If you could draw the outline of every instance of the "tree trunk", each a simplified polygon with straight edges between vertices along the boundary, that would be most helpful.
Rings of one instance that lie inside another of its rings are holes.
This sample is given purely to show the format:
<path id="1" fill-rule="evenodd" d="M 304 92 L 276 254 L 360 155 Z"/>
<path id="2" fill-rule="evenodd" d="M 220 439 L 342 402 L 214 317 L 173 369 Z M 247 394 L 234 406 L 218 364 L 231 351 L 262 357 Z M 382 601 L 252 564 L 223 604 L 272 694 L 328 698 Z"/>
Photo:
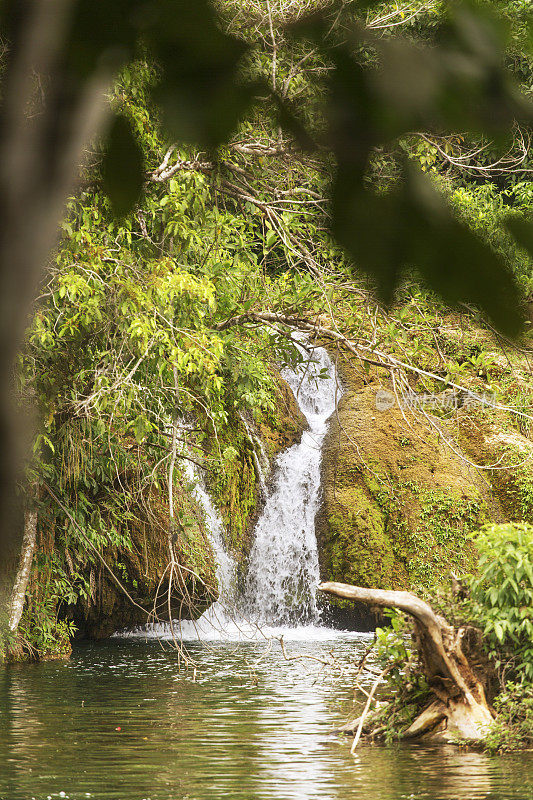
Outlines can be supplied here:
<path id="1" fill-rule="evenodd" d="M 35 549 L 37 532 L 37 509 L 25 511 L 24 524 L 24 532 L 23 536 L 19 568 L 17 572 L 14 584 L 10 607 L 9 624 L 9 629 L 11 633 L 16 632 L 22 613 Z"/>
<path id="2" fill-rule="evenodd" d="M 2 72 L 2 102 L 0 108 L 0 511 L 0 652 L 4 633 L 10 626 L 10 600 L 13 595 L 13 580 L 22 544 L 22 511 L 16 497 L 16 485 L 24 479 L 24 463 L 30 458 L 30 432 L 15 400 L 14 381 L 15 362 L 50 251 L 54 244 L 65 201 L 75 186 L 86 145 L 103 128 L 108 108 L 106 93 L 111 83 L 111 61 L 107 60 L 79 86 L 64 74 L 72 2 L 25 2 L 11 3 L 16 12 L 5 15 L 8 28 L 3 33 L 10 45 Z M 40 106 L 35 75 L 48 76 L 39 86 L 44 98 Z"/>
<path id="3" fill-rule="evenodd" d="M 462 644 L 467 628 L 460 628 L 456 631 L 445 619 L 434 612 L 430 605 L 409 592 L 371 589 L 340 583 L 330 582 L 321 584 L 318 588 L 325 593 L 383 608 L 398 608 L 414 618 L 414 628 L 413 637 L 426 678 L 435 698 L 422 712 L 403 734 L 404 739 L 431 735 L 431 739 L 449 742 L 459 739 L 476 741 L 485 738 L 493 720 L 485 695 L 484 676 L 477 674 L 462 649 Z"/>

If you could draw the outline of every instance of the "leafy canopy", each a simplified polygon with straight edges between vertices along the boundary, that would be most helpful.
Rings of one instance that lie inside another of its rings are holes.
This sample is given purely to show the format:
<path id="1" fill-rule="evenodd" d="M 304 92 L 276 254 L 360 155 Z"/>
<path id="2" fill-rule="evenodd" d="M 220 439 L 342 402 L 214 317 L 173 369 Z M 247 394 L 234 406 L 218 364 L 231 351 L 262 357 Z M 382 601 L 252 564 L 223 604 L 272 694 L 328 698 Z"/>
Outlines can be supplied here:
<path id="1" fill-rule="evenodd" d="M 378 191 L 368 177 L 375 154 L 393 147 L 402 136 L 421 130 L 442 134 L 459 131 L 484 135 L 503 147 L 517 122 L 527 127 L 533 121 L 533 104 L 519 89 L 505 63 L 508 50 L 516 45 L 504 16 L 494 14 L 489 3 L 445 3 L 431 40 L 424 44 L 408 38 L 382 36 L 361 22 L 371 2 L 333 3 L 285 28 L 284 34 L 306 51 L 312 48 L 320 53 L 327 72 L 318 71 L 313 106 L 304 113 L 252 69 L 254 51 L 261 46 L 225 29 L 224 7 L 204 0 L 119 0 L 110 4 L 81 0 L 76 4 L 65 46 L 65 92 L 74 95 L 106 64 L 117 68 L 147 52 L 159 65 L 151 93 L 171 140 L 198 145 L 214 155 L 256 103 L 268 111 L 301 146 L 332 154 L 335 166 L 330 205 L 331 230 L 359 269 L 371 277 L 382 302 L 390 302 L 405 270 L 413 270 L 451 306 L 470 301 L 482 308 L 501 331 L 516 336 L 521 326 L 518 289 L 502 258 L 458 219 L 424 173 L 408 159 L 399 158 L 396 185 L 385 191 Z M 119 116 L 110 127 L 104 170 L 105 187 L 117 215 L 125 215 L 137 202 L 145 177 L 141 154 L 131 122 Z M 530 219 L 513 219 L 508 228 L 521 247 L 533 254 L 533 225 Z M 14 3 L 4 13 L 4 30 L 14 32 L 22 16 Z M 526 13 L 521 34 L 524 48 L 531 48 L 531 22 Z M 342 13 L 342 26 L 331 24 Z"/>

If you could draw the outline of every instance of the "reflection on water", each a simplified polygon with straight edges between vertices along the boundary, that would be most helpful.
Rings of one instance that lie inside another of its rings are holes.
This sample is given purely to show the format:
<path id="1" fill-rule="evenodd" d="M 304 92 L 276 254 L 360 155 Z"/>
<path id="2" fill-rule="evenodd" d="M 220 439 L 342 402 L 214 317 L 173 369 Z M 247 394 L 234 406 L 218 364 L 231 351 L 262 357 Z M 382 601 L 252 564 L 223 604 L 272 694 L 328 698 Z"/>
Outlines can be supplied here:
<path id="1" fill-rule="evenodd" d="M 176 653 L 154 641 L 118 640 L 77 649 L 69 662 L 11 666 L 0 671 L 0 800 L 93 799 L 98 800 L 210 800 L 218 798 L 308 800 L 533 800 L 533 753 L 493 758 L 477 753 L 464 753 L 452 747 L 361 747 L 353 758 L 349 752 L 349 740 L 333 735 L 332 728 L 342 722 L 351 709 L 350 680 L 317 675 L 320 663 L 310 659 L 286 661 L 277 641 L 269 652 L 263 643 L 195 643 L 190 646 L 201 667 L 195 676 L 180 670 Z M 289 642 L 288 655 L 326 658 L 333 647 L 341 665 L 352 663 L 358 650 L 365 648 L 365 639 L 326 639 Z"/>

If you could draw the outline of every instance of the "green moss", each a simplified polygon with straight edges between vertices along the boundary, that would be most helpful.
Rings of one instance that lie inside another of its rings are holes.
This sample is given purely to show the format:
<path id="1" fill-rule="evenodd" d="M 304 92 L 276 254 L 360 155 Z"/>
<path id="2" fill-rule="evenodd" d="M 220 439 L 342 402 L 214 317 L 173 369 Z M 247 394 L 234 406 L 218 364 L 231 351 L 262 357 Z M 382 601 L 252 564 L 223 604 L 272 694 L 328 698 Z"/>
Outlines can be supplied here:
<path id="1" fill-rule="evenodd" d="M 353 476 L 348 470 L 335 487 L 335 497 L 329 508 L 326 525 L 326 540 L 322 542 L 322 551 L 327 553 L 327 571 L 324 577 L 328 580 L 341 580 L 358 585 L 375 586 L 393 585 L 403 571 L 395 556 L 393 539 L 390 535 L 390 509 L 387 502 L 387 493 L 378 482 L 373 474 L 357 472 L 359 480 L 353 481 Z"/>
<path id="2" fill-rule="evenodd" d="M 272 408 L 258 411 L 255 415 L 258 431 L 267 451 L 269 458 L 273 459 L 282 451 L 298 441 L 307 423 L 289 386 L 280 376 L 276 375 L 273 387 Z"/>
<path id="3" fill-rule="evenodd" d="M 514 481 L 517 503 L 517 515 L 516 519 L 527 522 L 533 522 L 533 475 L 530 470 L 524 467 L 520 467 L 514 471 L 513 477 Z"/>
<path id="4" fill-rule="evenodd" d="M 428 593 L 449 579 L 450 569 L 461 573 L 471 569 L 474 551 L 466 535 L 489 518 L 486 490 L 482 482 L 416 419 L 406 422 L 398 408 L 381 413 L 375 407 L 375 387 L 367 386 L 346 393 L 339 408 L 339 423 L 334 419 L 325 444 L 323 470 L 324 505 L 319 518 L 318 530 L 323 578 L 366 586 L 411 590 Z"/>
<path id="5" fill-rule="evenodd" d="M 437 585 L 453 568 L 460 571 L 470 569 L 474 551 L 467 539 L 468 532 L 480 525 L 483 519 L 479 498 L 459 496 L 453 492 L 412 490 L 411 485 L 379 485 L 373 476 L 366 480 L 336 489 L 336 509 L 331 511 L 327 519 L 329 534 L 326 546 L 328 553 L 328 579 L 342 580 L 360 585 L 387 587 L 421 587 L 427 589 Z"/>
<path id="6" fill-rule="evenodd" d="M 231 409 L 227 409 L 227 422 L 219 432 L 219 446 L 225 458 L 222 467 L 211 470 L 208 476 L 209 488 L 224 521 L 228 546 L 242 564 L 249 550 L 254 526 L 257 519 L 261 496 L 254 455 L 254 445 L 239 414 Z M 272 383 L 272 402 L 269 408 L 258 410 L 254 417 L 254 425 L 271 461 L 283 450 L 295 443 L 300 437 L 305 424 L 305 420 L 287 384 L 278 376 Z"/>
<path id="7" fill-rule="evenodd" d="M 406 526 L 406 530 L 404 555 L 407 561 L 409 579 L 415 588 L 428 589 L 437 585 L 448 576 L 451 569 L 460 572 L 468 571 L 473 567 L 475 551 L 467 535 L 484 522 L 484 505 L 478 493 L 456 492 L 452 487 L 449 491 L 437 490 L 427 490 L 419 494 L 420 507 L 418 513 L 413 516 L 411 526 Z"/>
<path id="8" fill-rule="evenodd" d="M 380 508 L 376 506 L 363 487 L 356 485 L 340 489 L 337 496 L 338 500 L 337 511 L 328 517 L 330 535 L 328 541 L 330 573 L 327 578 L 342 575 L 349 575 L 352 582 L 379 585 L 388 579 L 394 560 L 391 544 L 386 531 L 386 520 Z M 375 555 L 369 563 L 368 554 L 369 550 Z"/>
<path id="9" fill-rule="evenodd" d="M 237 556 L 243 557 L 249 547 L 250 524 L 257 506 L 258 498 L 258 480 L 254 461 L 252 445 L 241 420 L 234 414 L 218 436 L 223 453 L 229 453 L 229 457 L 224 460 L 222 469 L 211 470 L 208 477 L 209 487 L 222 516 L 226 530 L 227 544 Z"/>

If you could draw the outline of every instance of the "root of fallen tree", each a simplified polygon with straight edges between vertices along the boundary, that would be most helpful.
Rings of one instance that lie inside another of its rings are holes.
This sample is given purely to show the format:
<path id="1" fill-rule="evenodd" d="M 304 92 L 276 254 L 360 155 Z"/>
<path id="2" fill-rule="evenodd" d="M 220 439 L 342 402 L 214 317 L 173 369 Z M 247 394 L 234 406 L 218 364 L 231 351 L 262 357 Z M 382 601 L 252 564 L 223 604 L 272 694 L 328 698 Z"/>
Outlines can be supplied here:
<path id="1" fill-rule="evenodd" d="M 406 739 L 424 738 L 447 743 L 456 743 L 460 741 L 481 742 L 489 731 L 494 719 L 486 699 L 486 679 L 482 671 L 474 666 L 473 659 L 464 644 L 472 632 L 471 628 L 462 627 L 456 630 L 442 617 L 436 614 L 430 605 L 409 592 L 369 589 L 336 582 L 327 582 L 320 585 L 319 590 L 331 595 L 364 603 L 374 607 L 399 609 L 414 618 L 413 638 L 422 669 L 434 697 L 400 736 Z M 357 720 L 349 726 L 345 726 L 345 730 L 367 730 L 369 733 L 370 717 Z"/>

